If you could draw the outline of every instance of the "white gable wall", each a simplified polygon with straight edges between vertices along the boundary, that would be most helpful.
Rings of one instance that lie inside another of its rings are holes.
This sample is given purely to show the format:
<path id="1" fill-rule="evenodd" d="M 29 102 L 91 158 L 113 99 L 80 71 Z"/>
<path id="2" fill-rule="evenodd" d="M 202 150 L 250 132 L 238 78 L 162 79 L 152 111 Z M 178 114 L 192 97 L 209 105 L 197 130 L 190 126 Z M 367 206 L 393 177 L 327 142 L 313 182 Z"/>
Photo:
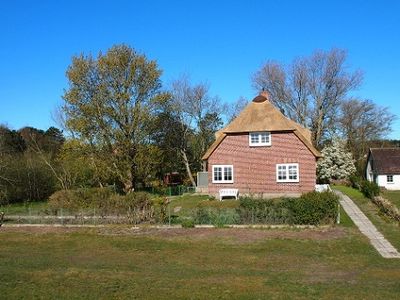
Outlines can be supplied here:
<path id="1" fill-rule="evenodd" d="M 387 175 L 378 175 L 376 179 L 376 183 L 381 187 L 384 187 L 389 190 L 400 190 L 400 175 L 393 175 L 393 183 L 388 183 L 387 180 Z"/>

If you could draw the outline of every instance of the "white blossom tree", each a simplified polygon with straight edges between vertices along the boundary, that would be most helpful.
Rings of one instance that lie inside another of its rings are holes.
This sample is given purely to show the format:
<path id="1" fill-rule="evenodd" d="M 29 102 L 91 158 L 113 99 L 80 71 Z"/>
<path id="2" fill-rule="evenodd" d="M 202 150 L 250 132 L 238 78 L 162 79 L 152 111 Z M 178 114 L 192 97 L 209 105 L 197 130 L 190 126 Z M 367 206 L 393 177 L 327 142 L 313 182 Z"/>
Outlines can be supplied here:
<path id="1" fill-rule="evenodd" d="M 332 140 L 331 144 L 327 146 L 321 151 L 324 157 L 318 161 L 317 167 L 317 171 L 318 179 L 323 182 L 329 182 L 332 180 L 336 180 L 347 179 L 356 172 L 354 161 L 351 153 L 346 148 L 345 142 L 337 138 Z"/>

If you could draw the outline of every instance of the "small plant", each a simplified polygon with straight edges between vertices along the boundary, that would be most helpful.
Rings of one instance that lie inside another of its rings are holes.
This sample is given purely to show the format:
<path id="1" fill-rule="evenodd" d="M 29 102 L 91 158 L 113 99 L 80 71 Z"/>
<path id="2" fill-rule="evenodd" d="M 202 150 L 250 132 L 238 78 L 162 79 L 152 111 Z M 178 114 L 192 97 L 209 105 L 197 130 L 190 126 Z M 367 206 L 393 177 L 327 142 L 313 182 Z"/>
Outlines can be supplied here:
<path id="1" fill-rule="evenodd" d="M 380 189 L 378 185 L 374 182 L 369 182 L 371 181 L 364 180 L 362 183 L 361 187 L 361 191 L 364 195 L 366 197 L 370 199 L 372 199 L 380 194 Z"/>
<path id="2" fill-rule="evenodd" d="M 193 219 L 191 218 L 184 218 L 181 220 L 181 224 L 182 228 L 193 228 L 195 227 L 195 223 Z"/>

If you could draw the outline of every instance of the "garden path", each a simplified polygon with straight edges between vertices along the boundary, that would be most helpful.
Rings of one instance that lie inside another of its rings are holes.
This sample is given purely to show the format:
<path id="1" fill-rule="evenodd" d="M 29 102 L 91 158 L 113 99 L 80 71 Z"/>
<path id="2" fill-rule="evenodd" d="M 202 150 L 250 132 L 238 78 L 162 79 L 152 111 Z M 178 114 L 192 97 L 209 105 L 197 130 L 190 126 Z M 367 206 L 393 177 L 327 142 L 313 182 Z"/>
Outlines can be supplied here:
<path id="1" fill-rule="evenodd" d="M 377 229 L 367 217 L 347 195 L 345 195 L 339 191 L 334 191 L 340 198 L 340 203 L 345 211 L 363 234 L 367 236 L 374 247 L 384 258 L 400 258 L 400 253 L 392 245 Z"/>

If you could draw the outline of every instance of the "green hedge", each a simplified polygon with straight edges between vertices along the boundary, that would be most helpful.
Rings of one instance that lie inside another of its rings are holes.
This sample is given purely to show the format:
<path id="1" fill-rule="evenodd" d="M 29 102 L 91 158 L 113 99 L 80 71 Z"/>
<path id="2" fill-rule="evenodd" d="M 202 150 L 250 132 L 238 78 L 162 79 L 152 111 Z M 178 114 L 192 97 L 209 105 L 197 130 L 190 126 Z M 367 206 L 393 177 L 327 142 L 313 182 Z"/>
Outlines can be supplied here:
<path id="1" fill-rule="evenodd" d="M 270 224 L 281 224 L 316 225 L 334 223 L 336 219 L 338 211 L 338 197 L 332 192 L 312 192 L 304 194 L 299 198 L 258 199 L 248 198 L 241 198 L 239 207 L 237 210 L 241 223 L 246 224 L 253 224 L 257 223 Z"/>

